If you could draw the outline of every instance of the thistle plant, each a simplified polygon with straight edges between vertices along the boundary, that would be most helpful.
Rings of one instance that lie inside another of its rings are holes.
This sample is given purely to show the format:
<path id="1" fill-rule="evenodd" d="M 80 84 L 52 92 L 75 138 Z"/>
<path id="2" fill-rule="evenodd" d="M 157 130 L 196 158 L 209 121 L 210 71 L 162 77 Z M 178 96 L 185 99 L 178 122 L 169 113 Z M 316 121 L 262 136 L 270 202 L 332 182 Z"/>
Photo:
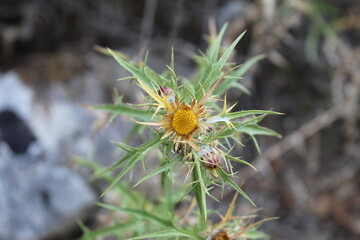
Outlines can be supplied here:
<path id="1" fill-rule="evenodd" d="M 228 61 L 233 50 L 245 33 L 241 34 L 230 46 L 223 51 L 221 47 L 221 42 L 226 28 L 224 26 L 217 36 L 211 36 L 209 40 L 209 47 L 208 52 L 194 58 L 198 66 L 197 71 L 193 80 L 180 79 L 176 72 L 174 61 L 174 51 L 172 51 L 171 62 L 166 71 L 161 74 L 156 73 L 147 64 L 147 57 L 142 63 L 135 63 L 121 53 L 113 50 L 97 47 L 99 51 L 112 57 L 132 75 L 120 81 L 133 80 L 145 96 L 142 103 L 125 104 L 120 96 L 114 105 L 91 106 L 93 108 L 111 112 L 113 116 L 126 115 L 130 117 L 135 128 L 131 133 L 148 129 L 152 137 L 146 142 L 136 147 L 120 142 L 115 144 L 120 148 L 125 151 L 125 155 L 112 166 L 104 170 L 97 169 L 96 177 L 102 177 L 111 172 L 121 169 L 115 177 L 108 179 L 110 183 L 104 194 L 122 184 L 124 176 L 130 172 L 138 162 L 142 162 L 146 165 L 144 158 L 151 151 L 158 151 L 160 156 L 158 160 L 159 167 L 143 177 L 135 186 L 144 182 L 155 176 L 160 175 L 165 197 L 156 207 L 147 201 L 151 210 L 138 210 L 101 204 L 102 207 L 117 211 L 123 211 L 147 221 L 156 222 L 161 226 L 151 233 L 132 232 L 133 239 L 163 238 L 174 239 L 245 239 L 252 231 L 263 237 L 256 229 L 257 223 L 246 222 L 243 218 L 231 217 L 235 202 L 231 204 L 227 213 L 220 223 L 213 225 L 208 223 L 207 216 L 214 212 L 206 206 L 208 197 L 218 200 L 209 191 L 214 187 L 223 187 L 228 184 L 239 194 L 255 206 L 252 200 L 240 187 L 236 182 L 236 175 L 232 163 L 238 162 L 255 169 L 251 164 L 237 157 L 232 155 L 232 149 L 237 145 L 242 147 L 241 136 L 247 134 L 259 150 L 255 136 L 260 135 L 280 136 L 275 132 L 258 124 L 267 114 L 278 114 L 277 112 L 262 110 L 233 111 L 236 104 L 228 106 L 226 91 L 233 88 L 248 92 L 238 81 L 250 67 L 265 56 L 256 56 L 242 65 L 236 66 Z M 176 202 L 187 198 L 191 195 L 195 198 L 187 216 L 198 214 L 198 225 L 186 225 L 182 224 L 174 206 Z M 187 166 L 187 174 L 183 178 L 183 186 L 173 186 L 175 175 L 181 165 Z M 169 214 L 164 219 L 160 218 L 154 209 L 164 207 Z"/>

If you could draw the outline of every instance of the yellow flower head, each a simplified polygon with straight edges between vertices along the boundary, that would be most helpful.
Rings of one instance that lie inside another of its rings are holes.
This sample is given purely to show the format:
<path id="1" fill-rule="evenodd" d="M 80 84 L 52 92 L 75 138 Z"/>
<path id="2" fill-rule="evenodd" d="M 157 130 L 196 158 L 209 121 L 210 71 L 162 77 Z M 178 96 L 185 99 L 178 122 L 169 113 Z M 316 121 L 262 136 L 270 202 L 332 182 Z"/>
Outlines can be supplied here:
<path id="1" fill-rule="evenodd" d="M 203 105 L 198 105 L 195 99 L 190 106 L 184 102 L 180 104 L 177 97 L 175 95 L 175 102 L 171 102 L 166 110 L 167 114 L 162 116 L 162 119 L 160 120 L 161 126 L 159 127 L 165 129 L 165 133 L 162 138 L 163 139 L 169 136 L 172 136 L 173 141 L 175 144 L 175 149 L 177 149 L 180 143 L 186 143 L 190 145 L 194 149 L 199 150 L 195 143 L 195 135 L 203 130 L 206 124 L 204 120 L 206 113 L 205 109 Z"/>
<path id="2" fill-rule="evenodd" d="M 201 105 L 196 103 L 198 102 L 194 99 L 190 105 L 184 102 L 180 103 L 177 97 L 173 92 L 168 90 L 164 91 L 162 90 L 159 95 L 150 90 L 147 86 L 138 79 L 140 85 L 157 103 L 157 109 L 155 115 L 160 109 L 164 108 L 166 113 L 160 117 L 158 122 L 150 123 L 140 123 L 147 125 L 159 126 L 161 129 L 165 129 L 165 133 L 162 137 L 162 139 L 166 138 L 170 136 L 172 139 L 175 145 L 174 149 L 177 150 L 180 144 L 181 143 L 189 145 L 196 150 L 198 150 L 196 143 L 195 135 L 204 130 L 208 124 L 205 123 L 204 118 L 206 114 L 205 108 L 202 103 Z M 169 99 L 173 99 L 173 101 L 169 101 Z M 166 96 L 164 92 L 168 94 Z"/>
<path id="3" fill-rule="evenodd" d="M 195 99 L 193 99 L 190 105 L 185 102 L 180 103 L 178 98 L 170 88 L 164 87 L 160 87 L 159 91 L 155 92 L 152 90 L 138 78 L 137 80 L 141 88 L 147 92 L 156 102 L 155 104 L 150 104 L 157 106 L 154 116 L 162 109 L 164 109 L 166 113 L 158 117 L 158 122 L 137 122 L 146 125 L 157 126 L 161 129 L 165 129 L 165 132 L 161 139 L 171 137 L 175 145 L 173 149 L 178 150 L 180 144 L 188 145 L 197 152 L 201 149 L 196 145 L 197 140 L 196 136 L 200 133 L 206 133 L 206 130 L 213 125 L 214 121 L 206 121 L 207 112 L 204 105 L 208 100 L 212 98 L 211 94 L 223 79 L 227 72 L 217 81 L 214 84 L 208 92 L 204 94 L 202 98 L 199 102 Z M 188 152 L 185 148 L 185 153 L 189 153 Z"/>

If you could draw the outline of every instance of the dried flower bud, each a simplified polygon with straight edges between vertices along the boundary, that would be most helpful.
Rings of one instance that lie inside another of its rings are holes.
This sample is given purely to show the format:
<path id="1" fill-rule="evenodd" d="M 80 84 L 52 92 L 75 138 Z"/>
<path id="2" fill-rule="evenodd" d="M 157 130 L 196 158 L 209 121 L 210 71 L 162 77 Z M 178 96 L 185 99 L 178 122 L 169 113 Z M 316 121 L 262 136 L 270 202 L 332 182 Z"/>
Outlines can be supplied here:
<path id="1" fill-rule="evenodd" d="M 186 146 L 182 143 L 177 144 L 179 145 L 174 144 L 173 147 L 172 151 L 174 152 L 172 153 L 180 153 L 185 147 Z"/>
<path id="2" fill-rule="evenodd" d="M 210 169 L 217 169 L 219 164 L 219 159 L 216 153 L 214 152 L 209 152 L 201 157 L 202 160 L 204 161 L 203 164 L 204 167 Z"/>
<path id="3" fill-rule="evenodd" d="M 158 95 L 162 96 L 163 97 L 167 97 L 167 102 L 171 103 L 174 102 L 175 102 L 175 95 L 172 89 L 167 87 L 161 86 L 158 91 Z"/>
<path id="4" fill-rule="evenodd" d="M 217 169 L 220 161 L 219 158 L 217 150 L 214 147 L 210 146 L 203 146 L 201 150 L 198 154 L 199 154 L 201 160 L 203 160 L 203 164 L 202 162 L 203 167 L 210 169 Z"/>
<path id="5" fill-rule="evenodd" d="M 230 239 L 226 232 L 222 231 L 218 232 L 210 239 L 213 240 L 230 240 Z"/>

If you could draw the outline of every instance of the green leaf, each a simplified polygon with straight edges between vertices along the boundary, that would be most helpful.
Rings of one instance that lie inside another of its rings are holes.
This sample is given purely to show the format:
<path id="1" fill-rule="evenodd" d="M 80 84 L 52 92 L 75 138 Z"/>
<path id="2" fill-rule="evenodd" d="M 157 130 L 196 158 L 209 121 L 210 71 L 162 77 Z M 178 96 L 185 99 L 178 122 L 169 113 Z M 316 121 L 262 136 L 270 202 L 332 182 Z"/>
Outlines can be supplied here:
<path id="1" fill-rule="evenodd" d="M 171 57 L 170 68 L 172 71 L 170 72 L 175 73 L 175 65 L 174 54 L 175 56 L 174 52 L 174 48 L 172 46 L 171 51 Z M 176 78 L 176 76 L 175 74 L 172 76 Z"/>
<path id="2" fill-rule="evenodd" d="M 276 137 L 281 138 L 281 135 L 278 133 L 272 130 L 265 127 L 259 126 L 259 125 L 255 123 L 253 124 L 249 124 L 242 126 L 240 126 L 237 130 L 244 133 L 248 134 L 255 145 L 256 148 L 259 153 L 261 153 L 261 151 L 257 141 L 255 137 L 257 135 L 275 136 Z"/>
<path id="3" fill-rule="evenodd" d="M 220 139 L 229 137 L 233 135 L 234 133 L 239 132 L 240 132 L 240 127 L 250 124 L 255 124 L 263 119 L 266 115 L 267 114 L 262 114 L 264 115 L 257 116 L 242 122 L 232 122 L 232 126 L 227 125 L 221 130 L 217 132 L 213 135 L 205 139 L 204 138 L 204 142 L 208 143 L 212 141 Z"/>
<path id="4" fill-rule="evenodd" d="M 263 54 L 255 56 L 248 60 L 241 66 L 236 70 L 233 73 L 233 75 L 235 75 L 239 77 L 242 77 L 254 64 L 263 59 L 267 56 L 264 55 Z"/>
<path id="5" fill-rule="evenodd" d="M 227 118 L 230 120 L 242 117 L 250 116 L 255 115 L 269 114 L 282 115 L 282 113 L 272 111 L 262 110 L 243 110 L 245 111 L 232 112 L 219 115 L 222 117 Z"/>
<path id="6" fill-rule="evenodd" d="M 215 67 L 215 63 L 209 62 L 208 64 L 206 61 L 206 65 L 199 69 L 198 73 L 197 74 L 196 81 L 194 81 L 194 84 L 195 96 L 197 99 L 201 99 L 203 92 L 203 91 L 207 91 L 215 81 L 221 77 L 221 69 L 219 69 Z"/>
<path id="7" fill-rule="evenodd" d="M 223 155 L 226 156 L 224 157 L 232 161 L 235 161 L 248 166 L 255 170 L 256 172 L 257 170 L 253 165 L 248 162 L 245 161 L 232 156 L 227 154 Z"/>
<path id="8" fill-rule="evenodd" d="M 186 91 L 189 93 L 184 96 L 194 96 L 195 92 L 194 86 L 193 83 L 188 80 L 185 80 L 181 83 L 183 83 L 182 85 Z"/>
<path id="9" fill-rule="evenodd" d="M 110 167 L 98 173 L 97 175 L 100 176 L 108 172 L 111 172 L 119 168 L 124 162 L 128 161 L 131 157 L 138 152 L 141 152 L 139 153 L 146 151 L 149 147 L 152 148 L 156 148 L 152 145 L 158 143 L 156 142 L 161 140 L 159 136 L 156 136 L 156 137 L 152 139 L 140 146 L 135 148 L 133 148 L 129 146 L 128 147 L 127 153 L 124 157 Z M 123 146 L 127 144 L 119 143 L 114 143 L 115 145 L 119 145 L 120 148 L 125 147 Z M 133 149 L 132 151 L 128 151 L 132 148 Z"/>
<path id="10" fill-rule="evenodd" d="M 217 62 L 216 62 L 210 57 L 208 57 L 207 61 L 201 60 L 199 61 L 201 62 L 205 62 L 204 67 L 200 68 L 198 73 L 196 74 L 198 75 L 195 82 L 194 83 L 195 91 L 195 95 L 197 99 L 201 99 L 203 92 L 204 91 L 208 91 L 215 82 L 220 78 L 222 74 L 221 71 L 224 67 L 227 61 L 235 47 L 247 31 L 244 31 L 227 49 Z"/>
<path id="11" fill-rule="evenodd" d="M 91 240 L 111 235 L 113 236 L 116 235 L 120 236 L 124 236 L 125 233 L 130 231 L 136 227 L 136 223 L 133 221 L 127 221 L 129 222 L 117 224 L 113 226 L 109 227 L 107 227 L 91 232 L 85 232 L 83 236 L 79 239 L 82 240 Z"/>
<path id="12" fill-rule="evenodd" d="M 202 175 L 200 160 L 196 154 L 194 154 L 195 158 L 195 169 L 193 169 L 193 181 L 192 185 L 193 191 L 199 210 L 202 222 L 205 222 L 207 218 L 206 196 L 207 191 Z"/>
<path id="13" fill-rule="evenodd" d="M 121 171 L 116 177 L 110 185 L 104 192 L 101 196 L 101 197 L 106 193 L 120 181 L 122 177 L 132 169 L 136 163 L 143 159 L 152 149 L 156 148 L 164 142 L 160 139 L 160 136 L 157 136 L 133 151 L 125 155 L 123 159 L 122 159 L 111 167 L 109 168 L 112 172 L 116 166 L 120 165 L 126 161 L 127 161 L 127 163 L 123 169 Z M 106 173 L 109 170 L 107 169 Z"/>
<path id="14" fill-rule="evenodd" d="M 233 72 L 232 75 L 237 77 L 227 78 L 226 77 L 223 81 L 214 92 L 215 95 L 221 94 L 231 88 L 238 88 L 244 92 L 248 94 L 250 93 L 249 90 L 242 85 L 238 83 L 237 84 L 237 80 L 241 78 L 255 63 L 264 58 L 265 58 L 265 55 L 258 55 L 245 62 L 245 63 Z"/>
<path id="15" fill-rule="evenodd" d="M 116 116 L 121 115 L 126 115 L 131 117 L 138 118 L 145 120 L 147 120 L 151 118 L 151 113 L 147 111 L 141 109 L 130 107 L 119 100 L 115 105 L 98 105 L 88 106 L 90 109 L 106 111 L 111 113 Z"/>
<path id="16" fill-rule="evenodd" d="M 155 223 L 159 224 L 159 225 L 167 227 L 172 226 L 172 223 L 169 221 L 164 220 L 144 210 L 132 209 L 119 207 L 111 205 L 101 203 L 97 203 L 98 206 L 114 211 L 119 211 L 127 213 L 137 218 L 142 219 L 148 220 Z"/>
<path id="17" fill-rule="evenodd" d="M 261 150 L 257 140 L 254 135 L 248 134 L 253 142 L 255 146 L 257 151 L 259 152 L 257 153 L 261 153 Z"/>
<path id="18" fill-rule="evenodd" d="M 171 217 L 171 219 L 174 219 L 176 213 L 175 212 L 175 203 L 173 199 L 174 199 L 174 191 L 175 189 L 173 187 L 172 176 L 170 172 L 170 174 L 163 172 L 161 175 L 161 187 L 164 193 L 164 201 L 166 206 L 166 210 Z"/>
<path id="19" fill-rule="evenodd" d="M 161 231 L 151 233 L 142 235 L 137 237 L 129 238 L 129 240 L 144 239 L 151 239 L 151 238 L 155 239 L 167 237 L 186 237 L 192 239 L 201 240 L 202 238 L 198 236 L 192 234 L 182 230 L 171 228 L 170 229 L 166 229 Z"/>
<path id="20" fill-rule="evenodd" d="M 85 235 L 85 233 L 89 233 L 90 231 L 90 229 L 84 224 L 82 220 L 77 220 L 77 223 L 81 229 L 84 233 Z"/>
<path id="21" fill-rule="evenodd" d="M 250 135 L 261 135 L 274 136 L 279 138 L 283 137 L 278 133 L 268 128 L 254 124 L 249 124 L 247 125 L 238 127 L 237 130 Z"/>
<path id="22" fill-rule="evenodd" d="M 235 88 L 239 89 L 243 92 L 248 95 L 250 95 L 250 91 L 243 85 L 239 83 L 234 81 L 230 81 L 227 79 L 215 89 L 214 94 L 215 95 L 220 95 L 227 91 L 228 89 Z"/>
<path id="23" fill-rule="evenodd" d="M 228 24 L 224 24 L 216 38 L 213 44 L 212 43 L 209 47 L 208 53 L 211 60 L 215 62 L 217 60 L 219 53 L 221 45 L 222 40 Z"/>
<path id="24" fill-rule="evenodd" d="M 233 51 L 235 47 L 245 34 L 246 32 L 245 30 L 241 35 L 236 38 L 235 40 L 227 49 L 219 60 L 216 67 L 219 67 L 217 68 L 222 69 Z"/>
<path id="25" fill-rule="evenodd" d="M 157 169 L 153 171 L 144 177 L 137 183 L 133 186 L 135 187 L 146 180 L 156 175 L 174 168 L 175 165 L 180 162 L 183 158 L 183 156 L 179 154 L 175 158 L 170 161 L 169 161 Z"/>
<path id="26" fill-rule="evenodd" d="M 223 181 L 227 183 L 238 192 L 254 206 L 256 207 L 256 205 L 254 203 L 240 187 L 236 184 L 222 168 L 218 168 L 217 171 L 217 172 Z"/>
<path id="27" fill-rule="evenodd" d="M 119 54 L 118 52 L 112 51 L 112 50 L 108 48 L 107 50 L 120 65 L 128 71 L 133 74 L 134 77 L 138 78 L 143 82 L 150 86 L 152 86 L 152 82 L 151 81 L 146 75 L 143 70 L 138 68 L 133 64 L 131 64 L 129 60 L 125 59 L 124 60 L 123 54 Z"/>
<path id="28" fill-rule="evenodd" d="M 136 148 L 130 146 L 124 143 L 120 142 L 113 142 L 113 144 L 120 148 L 129 153 L 132 153 L 136 151 Z"/>

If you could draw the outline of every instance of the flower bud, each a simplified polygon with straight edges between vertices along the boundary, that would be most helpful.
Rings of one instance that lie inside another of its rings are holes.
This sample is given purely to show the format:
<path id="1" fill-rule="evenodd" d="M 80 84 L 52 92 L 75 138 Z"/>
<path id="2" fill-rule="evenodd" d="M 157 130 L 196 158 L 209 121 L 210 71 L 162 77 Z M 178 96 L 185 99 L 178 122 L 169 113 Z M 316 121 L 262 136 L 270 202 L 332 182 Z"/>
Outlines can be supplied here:
<path id="1" fill-rule="evenodd" d="M 217 151 L 214 147 L 210 146 L 203 146 L 200 152 L 198 153 L 200 158 L 203 162 L 202 163 L 203 167 L 204 167 L 211 170 L 212 169 L 217 169 L 220 161 L 219 158 Z"/>
<path id="2" fill-rule="evenodd" d="M 212 169 L 217 169 L 219 164 L 219 159 L 216 153 L 215 152 L 211 152 L 202 156 L 201 158 L 204 162 L 202 163 L 205 168 Z"/>
<path id="3" fill-rule="evenodd" d="M 165 98 L 165 97 L 167 98 L 167 102 L 169 102 L 170 103 L 175 101 L 175 95 L 172 89 L 167 87 L 161 86 L 159 90 L 158 91 L 158 95 L 159 95 Z"/>
<path id="4" fill-rule="evenodd" d="M 226 232 L 222 231 L 218 232 L 210 239 L 213 240 L 230 240 L 230 239 Z"/>
<path id="5" fill-rule="evenodd" d="M 174 91 L 170 88 L 161 86 L 158 92 L 159 95 L 162 96 L 166 96 L 173 92 Z"/>

